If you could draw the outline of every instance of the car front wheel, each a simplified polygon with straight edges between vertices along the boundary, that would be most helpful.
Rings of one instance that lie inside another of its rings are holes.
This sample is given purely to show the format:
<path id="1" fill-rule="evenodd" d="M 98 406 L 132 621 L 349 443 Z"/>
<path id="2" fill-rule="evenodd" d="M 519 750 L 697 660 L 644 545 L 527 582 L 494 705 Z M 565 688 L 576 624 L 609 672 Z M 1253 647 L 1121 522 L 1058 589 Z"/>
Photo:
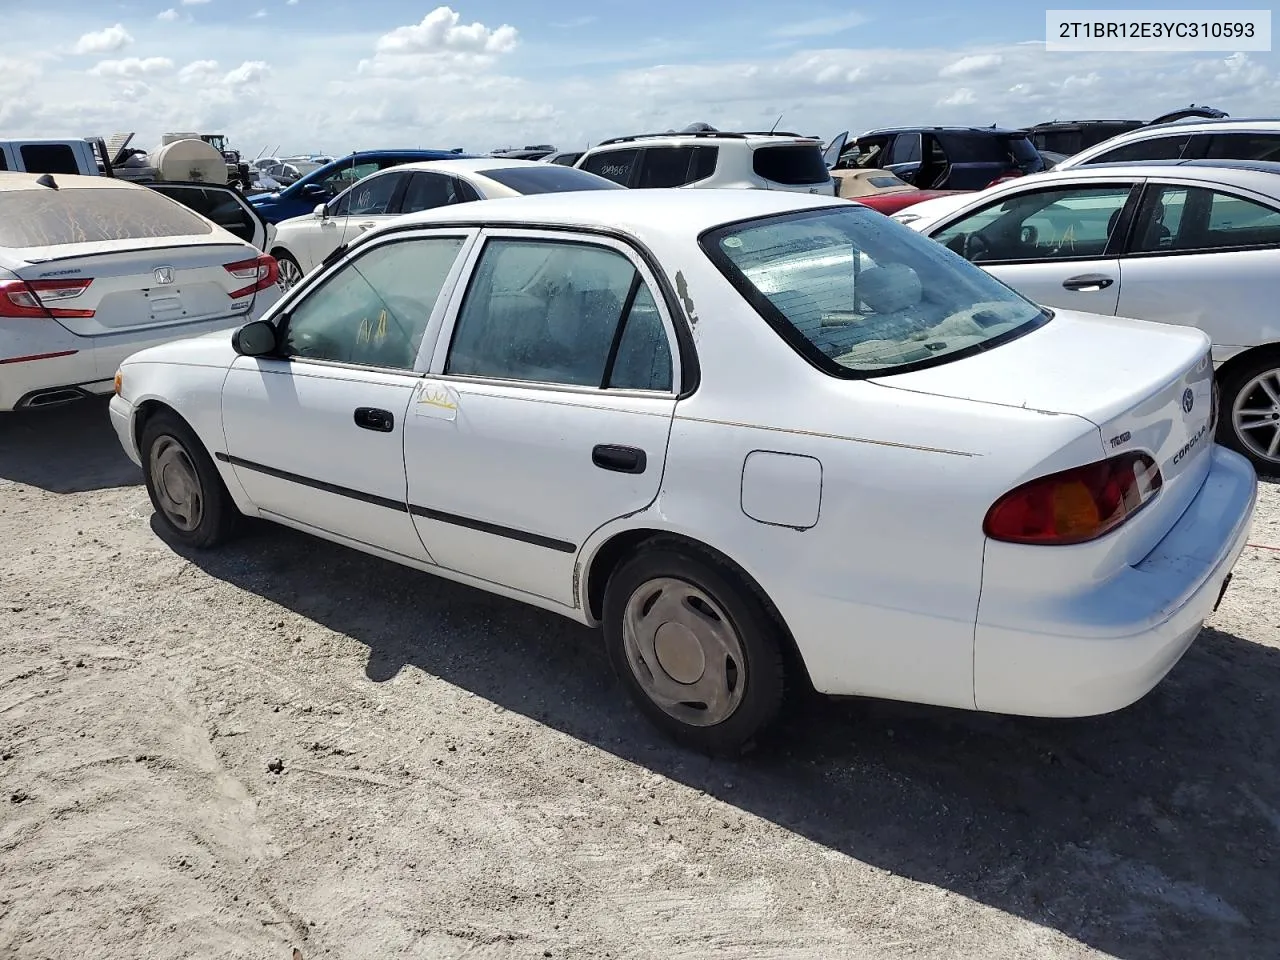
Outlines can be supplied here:
<path id="1" fill-rule="evenodd" d="M 760 598 L 734 571 L 704 552 L 674 543 L 645 547 L 614 571 L 606 589 L 603 613 L 605 639 L 612 665 L 638 707 L 654 724 L 680 743 L 711 754 L 738 754 L 748 747 L 778 714 L 785 693 L 781 629 Z"/>
<path id="2" fill-rule="evenodd" d="M 140 444 L 147 491 L 158 516 L 170 538 L 186 547 L 209 548 L 225 540 L 233 533 L 239 514 L 211 458 L 190 427 L 174 413 L 162 411 L 150 416 L 143 426 Z"/>
<path id="3" fill-rule="evenodd" d="M 1263 356 L 1222 378 L 1220 385 L 1222 409 L 1220 416 L 1219 441 L 1250 458 L 1258 472 L 1265 475 L 1280 475 L 1280 356 Z"/>

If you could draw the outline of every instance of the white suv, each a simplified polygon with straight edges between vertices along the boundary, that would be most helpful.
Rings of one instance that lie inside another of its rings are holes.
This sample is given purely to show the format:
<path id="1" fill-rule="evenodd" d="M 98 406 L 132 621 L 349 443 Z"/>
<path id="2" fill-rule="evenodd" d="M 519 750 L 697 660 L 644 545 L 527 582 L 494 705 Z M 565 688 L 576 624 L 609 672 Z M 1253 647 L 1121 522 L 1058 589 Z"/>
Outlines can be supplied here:
<path id="1" fill-rule="evenodd" d="M 607 139 L 585 153 L 574 166 L 632 188 L 712 188 L 761 189 L 830 195 L 836 195 L 836 184 L 830 174 L 819 139 L 787 133 L 701 131 L 639 135 Z"/>
<path id="2" fill-rule="evenodd" d="M 1080 152 L 1058 163 L 1053 170 L 1060 171 L 1101 163 L 1129 163 L 1153 160 L 1202 159 L 1211 160 L 1280 161 L 1280 119 L 1240 120 L 1224 119 L 1190 119 L 1143 127 L 1121 134 Z"/>

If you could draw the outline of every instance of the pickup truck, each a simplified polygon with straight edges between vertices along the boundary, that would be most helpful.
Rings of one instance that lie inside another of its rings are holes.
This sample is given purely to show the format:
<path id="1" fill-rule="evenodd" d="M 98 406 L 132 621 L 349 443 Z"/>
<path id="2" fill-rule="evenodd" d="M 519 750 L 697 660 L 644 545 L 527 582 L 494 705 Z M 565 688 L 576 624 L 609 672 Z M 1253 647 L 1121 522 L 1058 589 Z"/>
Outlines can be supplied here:
<path id="1" fill-rule="evenodd" d="M 99 146 L 100 142 L 83 139 L 30 139 L 26 140 L 0 140 L 0 171 L 61 174 L 98 175 L 102 173 L 102 160 L 98 151 L 105 157 L 105 145 Z"/>

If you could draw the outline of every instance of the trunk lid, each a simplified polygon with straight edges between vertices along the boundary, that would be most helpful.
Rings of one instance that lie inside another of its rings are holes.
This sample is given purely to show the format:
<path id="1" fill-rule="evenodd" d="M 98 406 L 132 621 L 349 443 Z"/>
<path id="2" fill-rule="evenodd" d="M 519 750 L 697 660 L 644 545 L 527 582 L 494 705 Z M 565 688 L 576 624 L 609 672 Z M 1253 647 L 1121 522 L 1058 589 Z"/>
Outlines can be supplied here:
<path id="1" fill-rule="evenodd" d="M 56 321 L 77 336 L 93 337 L 163 328 L 223 317 L 234 318 L 250 314 L 256 295 L 252 293 L 233 298 L 231 294 L 253 283 L 226 270 L 228 264 L 254 259 L 261 252 L 243 242 L 184 244 L 180 238 L 141 238 L 127 242 L 91 243 L 24 251 L 30 261 L 13 271 L 25 281 L 91 281 L 79 296 L 49 304 L 78 312 L 92 312 L 92 316 L 56 316 Z"/>
<path id="2" fill-rule="evenodd" d="M 1198 329 L 1061 310 L 1042 328 L 983 353 L 922 370 L 875 379 L 883 386 L 976 402 L 1031 409 L 1048 414 L 1079 416 L 1100 428 L 1100 458 L 1132 451 L 1145 451 L 1156 461 L 1164 481 L 1163 495 L 1147 509 L 1164 514 L 1169 526 L 1179 516 L 1207 474 L 1213 439 L 1213 374 L 1209 337 Z"/>

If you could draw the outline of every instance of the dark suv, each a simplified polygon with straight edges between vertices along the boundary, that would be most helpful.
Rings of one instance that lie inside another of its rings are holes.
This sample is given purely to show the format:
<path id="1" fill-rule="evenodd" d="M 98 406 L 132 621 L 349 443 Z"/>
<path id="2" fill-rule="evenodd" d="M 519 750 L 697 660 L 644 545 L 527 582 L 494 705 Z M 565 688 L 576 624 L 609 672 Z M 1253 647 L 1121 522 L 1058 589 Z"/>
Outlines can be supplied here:
<path id="1" fill-rule="evenodd" d="M 857 137 L 842 153 L 838 168 L 879 168 L 889 170 L 920 189 L 979 190 L 1002 178 L 1040 172 L 1045 169 L 1044 161 L 1023 130 L 948 126 L 895 128 L 870 131 Z"/>

